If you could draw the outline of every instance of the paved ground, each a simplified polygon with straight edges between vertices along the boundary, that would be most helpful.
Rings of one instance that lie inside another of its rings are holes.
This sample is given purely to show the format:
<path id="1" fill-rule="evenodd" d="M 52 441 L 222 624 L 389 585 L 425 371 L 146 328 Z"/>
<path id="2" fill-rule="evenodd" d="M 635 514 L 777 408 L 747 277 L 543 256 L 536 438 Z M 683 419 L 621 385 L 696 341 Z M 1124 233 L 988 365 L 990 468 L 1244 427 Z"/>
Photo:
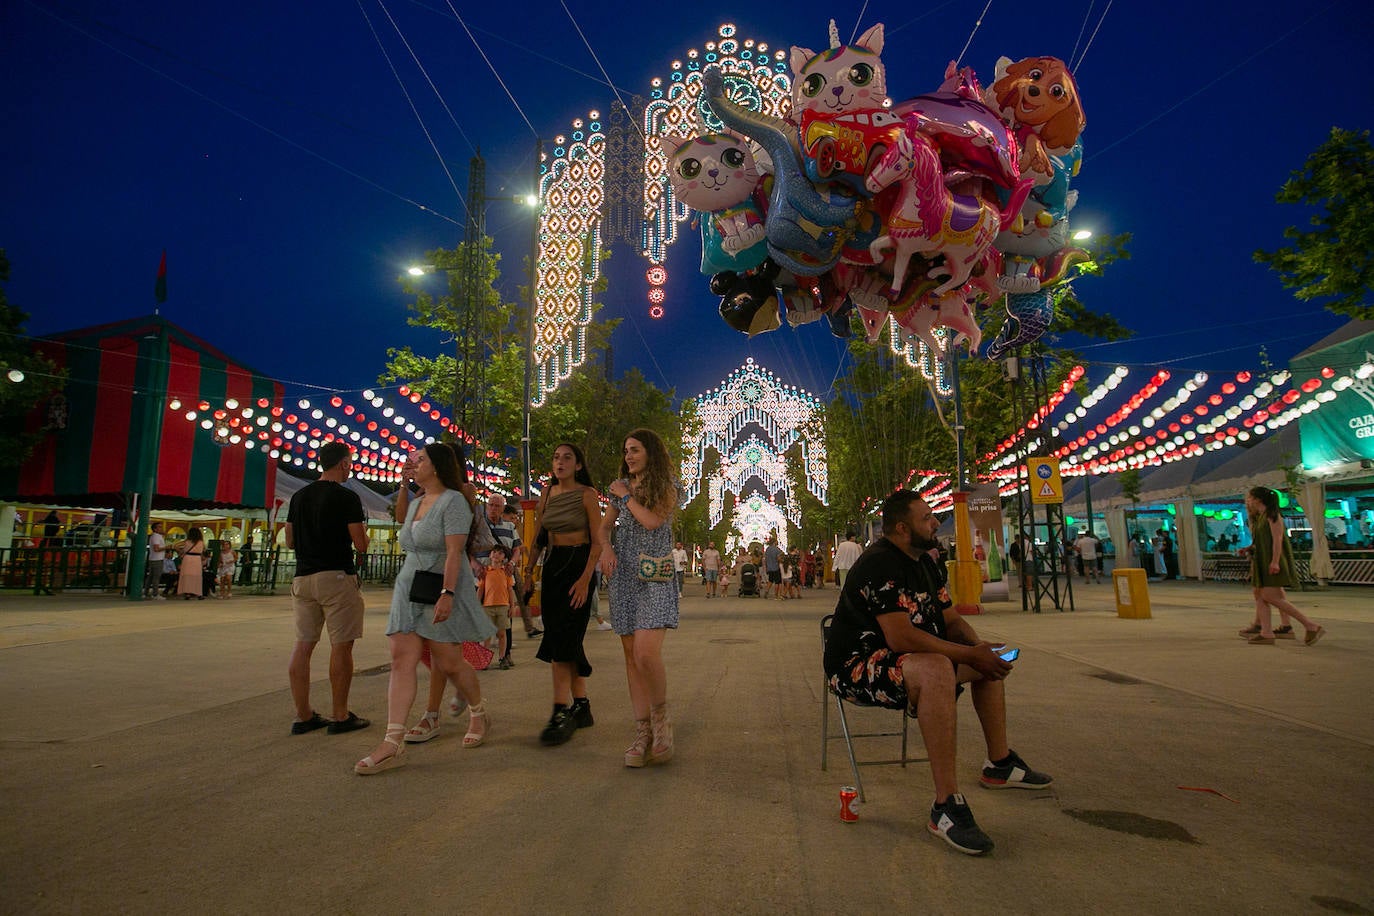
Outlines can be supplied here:
<path id="1" fill-rule="evenodd" d="M 924 833 L 932 786 L 926 765 L 865 767 L 868 800 L 855 826 L 839 822 L 836 790 L 850 779 L 841 741 L 832 742 L 829 772 L 820 771 L 818 620 L 833 607 L 836 592 L 808 592 L 801 601 L 706 600 L 690 585 L 681 628 L 665 646 L 679 754 L 668 766 L 633 772 L 620 765 L 630 720 L 618 640 L 610 632 L 588 634 L 595 725 L 561 748 L 541 748 L 535 738 L 549 710 L 549 673 L 532 655 L 536 643 L 517 636 L 516 668 L 481 676 L 496 723 L 488 746 L 463 751 L 450 719 L 440 739 L 411 749 L 408 767 L 365 780 L 350 770 L 382 732 L 290 737 L 285 667 L 292 635 L 285 597 L 138 604 L 103 596 L 0 596 L 0 912 L 75 913 L 251 912 L 720 913 L 1008 912 L 1015 913 L 1374 913 L 1374 718 L 1370 714 L 1374 641 L 1374 589 L 1297 593 L 1294 598 L 1331 632 L 1318 646 L 1249 647 L 1233 634 L 1249 620 L 1248 590 L 1237 585 L 1152 584 L 1153 620 L 1118 620 L 1108 586 L 1077 586 L 1077 613 L 1022 614 L 1005 605 L 973 620 L 978 631 L 1024 648 L 1009 686 L 1013 746 L 1057 781 L 1043 792 L 987 792 L 975 785 L 984 750 L 969 704 L 961 703 L 960 774 L 972 807 L 998 848 L 986 859 L 965 858 Z M 386 592 L 369 592 L 368 636 L 358 645 L 353 707 L 379 724 L 384 718 Z M 899 722 L 893 713 L 856 710 L 859 727 Z M 323 658 L 316 658 L 317 703 L 327 707 Z M 860 751 L 886 758 L 896 750 L 891 740 Z"/>

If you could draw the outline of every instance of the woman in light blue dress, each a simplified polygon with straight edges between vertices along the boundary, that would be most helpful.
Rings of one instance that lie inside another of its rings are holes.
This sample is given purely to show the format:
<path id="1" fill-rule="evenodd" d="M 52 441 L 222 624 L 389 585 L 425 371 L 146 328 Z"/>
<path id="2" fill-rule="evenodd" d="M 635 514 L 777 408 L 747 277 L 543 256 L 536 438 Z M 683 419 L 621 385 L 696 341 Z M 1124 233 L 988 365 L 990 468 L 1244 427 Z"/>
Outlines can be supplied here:
<path id="1" fill-rule="evenodd" d="M 416 695 L 416 673 L 422 649 L 428 642 L 435 665 L 458 684 L 469 703 L 469 731 L 462 741 L 465 749 L 481 745 L 491 725 L 483 705 L 477 673 L 461 654 L 461 642 L 485 640 L 496 632 L 477 602 L 475 584 L 464 550 L 474 515 L 460 490 L 462 483 L 457 457 L 447 445 L 432 443 L 414 455 L 414 478 L 425 493 L 410 504 L 399 538 L 406 557 L 395 583 L 387 629 L 391 652 L 391 670 L 388 688 L 388 717 L 384 742 L 354 767 L 359 775 L 370 775 L 403 765 L 405 724 Z M 408 597 L 417 569 L 443 574 L 443 591 L 436 605 L 415 604 Z"/>
<path id="2" fill-rule="evenodd" d="M 625 766 L 638 768 L 650 763 L 665 763 L 673 756 L 673 733 L 666 702 L 666 672 L 662 658 L 662 646 L 667 630 L 678 626 L 678 595 L 676 582 L 643 581 L 638 577 L 640 556 L 669 557 L 673 546 L 672 518 L 681 495 L 663 439 L 649 429 L 636 429 L 625 438 L 620 478 L 608 487 L 609 510 L 603 519 L 603 542 L 608 545 L 601 555 L 601 570 L 609 579 L 610 622 L 622 641 L 636 730 L 634 740 L 625 753 Z"/>

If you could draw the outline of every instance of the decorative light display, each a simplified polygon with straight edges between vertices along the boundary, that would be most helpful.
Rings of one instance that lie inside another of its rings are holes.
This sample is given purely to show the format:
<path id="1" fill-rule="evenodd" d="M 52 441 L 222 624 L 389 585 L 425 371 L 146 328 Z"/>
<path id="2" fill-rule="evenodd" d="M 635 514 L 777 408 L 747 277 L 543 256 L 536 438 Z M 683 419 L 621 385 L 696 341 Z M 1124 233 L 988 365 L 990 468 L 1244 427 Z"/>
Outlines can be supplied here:
<path id="1" fill-rule="evenodd" d="M 392 402 L 370 390 L 361 392 L 363 407 L 347 402 L 339 392 L 318 404 L 301 397 L 291 409 L 260 397 L 255 405 L 242 406 L 232 397 L 216 410 L 207 400 L 196 403 L 195 408 L 182 413 L 182 400 L 171 397 L 167 408 L 209 433 L 215 445 L 259 448 L 286 466 L 317 470 L 318 448 L 334 440 L 349 442 L 355 449 L 354 476 L 367 480 L 396 483 L 407 452 L 434 441 L 438 434 L 425 429 L 426 420 L 454 433 L 465 442 L 471 476 L 479 488 L 509 494 L 510 471 L 500 465 L 496 452 L 482 450 L 476 441 L 453 426 L 449 418 L 417 392 L 402 384 L 395 393 L 405 400 Z M 402 409 L 419 411 L 418 419 L 409 419 L 401 414 Z"/>
<path id="2" fill-rule="evenodd" d="M 908 365 L 918 370 L 924 379 L 931 382 L 934 394 L 943 400 L 953 398 L 953 386 L 947 370 L 948 362 L 946 357 L 933 351 L 912 332 L 907 330 L 895 321 L 888 320 L 889 346 L 895 354 L 904 358 Z M 953 336 L 951 329 L 942 326 L 932 329 L 945 354 L 949 352 Z"/>
<path id="3" fill-rule="evenodd" d="M 727 552 L 731 552 L 738 546 L 758 542 L 766 543 L 768 537 L 776 533 L 779 539 L 778 546 L 785 551 L 788 547 L 786 518 L 777 504 L 760 494 L 754 494 L 736 502 L 732 529 L 740 534 L 737 541 L 733 533 L 726 540 Z"/>
<path id="4" fill-rule="evenodd" d="M 533 355 L 534 374 L 530 402 L 537 406 L 586 359 L 586 329 L 592 319 L 593 291 L 600 274 L 601 227 L 603 217 L 606 138 L 597 111 L 591 111 L 587 120 L 574 119 L 571 135 L 555 137 L 553 153 L 541 163 L 539 231 Z"/>
<path id="5" fill-rule="evenodd" d="M 667 272 L 662 267 L 668 247 L 677 239 L 678 225 L 690 216 L 689 208 L 677 201 L 667 177 L 668 161 L 676 146 L 703 131 L 721 131 L 722 125 L 701 101 L 701 71 L 708 66 L 718 66 L 724 74 L 729 95 L 739 105 L 777 117 L 785 117 L 790 107 L 790 69 L 785 48 L 770 52 L 767 44 L 738 37 L 734 24 L 723 24 L 718 28 L 719 40 L 706 43 L 705 48 L 688 50 L 685 60 L 674 61 L 668 79 L 654 78 L 651 84 L 650 99 L 643 112 L 644 158 L 644 210 L 642 252 L 660 273 L 649 272 L 651 315 L 661 318 Z"/>
<path id="6" fill-rule="evenodd" d="M 983 457 L 983 461 L 990 461 L 1002 455 L 1027 436 L 1030 431 L 1037 430 L 1054 410 L 1059 406 L 1072 390 L 1074 385 L 1085 373 L 1083 366 L 1074 366 L 1056 391 L 1049 396 L 1046 404 L 1039 407 L 1025 425 Z M 1014 453 L 994 466 L 1004 465 L 1017 459 Z M 1038 443 L 1029 446 L 1030 451 L 1037 447 Z"/>
<path id="7" fill-rule="evenodd" d="M 800 522 L 799 510 L 786 476 L 784 454 L 795 445 L 801 445 L 807 489 L 823 503 L 828 502 L 828 476 L 824 436 L 807 425 L 820 418 L 823 404 L 808 392 L 785 384 L 751 358 L 724 380 L 721 386 L 695 399 L 695 415 L 702 425 L 698 434 L 684 437 L 682 475 L 688 503 L 707 485 L 711 526 L 717 525 L 726 513 L 726 493 L 737 494 L 734 527 L 741 532 L 741 507 L 756 498 L 773 507 L 766 514 L 780 521 Z M 704 481 L 703 467 L 707 448 L 714 448 L 722 458 L 719 472 L 708 481 Z M 780 537 L 785 537 L 785 523 L 777 526 Z"/>

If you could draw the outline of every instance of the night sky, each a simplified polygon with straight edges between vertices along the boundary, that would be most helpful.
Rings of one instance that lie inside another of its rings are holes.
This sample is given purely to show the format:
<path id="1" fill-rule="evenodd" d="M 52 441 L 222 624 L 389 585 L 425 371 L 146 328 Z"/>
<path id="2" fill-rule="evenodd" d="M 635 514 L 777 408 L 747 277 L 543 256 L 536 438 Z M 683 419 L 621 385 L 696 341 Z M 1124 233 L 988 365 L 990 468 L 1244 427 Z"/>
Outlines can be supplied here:
<path id="1" fill-rule="evenodd" d="M 608 110 L 613 97 L 602 71 L 623 95 L 646 94 L 652 77 L 669 75 L 672 60 L 716 37 L 721 21 L 775 47 L 823 47 L 832 15 L 843 36 L 883 21 L 889 93 L 896 101 L 937 88 L 947 61 L 960 55 L 989 83 L 997 56 L 1084 56 L 1075 72 L 1088 118 L 1074 227 L 1134 235 L 1131 260 L 1076 286 L 1081 299 L 1139 332 L 1134 343 L 1089 348 L 1089 381 L 1100 381 L 1115 363 L 1215 371 L 1255 368 L 1261 343 L 1277 364 L 1342 323 L 1317 305 L 1298 302 L 1250 253 L 1282 244 L 1281 231 L 1308 214 L 1272 203 L 1276 190 L 1335 126 L 1366 130 L 1374 115 L 1373 6 L 1360 0 L 1309 3 L 1199 2 L 1016 4 L 994 1 L 974 33 L 985 0 L 923 4 L 794 2 L 716 7 L 536 0 L 518 5 L 426 2 L 288 3 L 245 0 L 234 4 L 13 0 L 0 6 L 0 79 L 6 142 L 0 146 L 0 242 L 13 264 L 8 301 L 32 314 L 29 331 L 38 335 L 152 313 L 158 257 L 167 249 L 170 294 L 163 314 L 289 388 L 355 391 L 374 385 L 389 345 L 436 351 L 440 336 L 408 327 L 398 276 L 427 249 L 452 246 L 461 238 L 468 159 L 481 147 L 492 197 L 531 190 L 534 137 L 550 140 L 592 109 Z M 614 341 L 616 370 L 638 366 L 649 380 L 684 397 L 704 392 L 751 356 L 788 381 L 826 397 L 843 350 L 823 322 L 749 339 L 725 327 L 699 272 L 696 232 L 685 228 L 667 263 L 671 281 L 664 319 L 649 318 L 644 258 L 621 245 L 613 253 L 603 316 L 626 318 Z M 487 212 L 514 299 L 529 242 L 529 215 L 498 201 Z M 442 97 L 442 105 L 411 57 L 413 50 Z"/>

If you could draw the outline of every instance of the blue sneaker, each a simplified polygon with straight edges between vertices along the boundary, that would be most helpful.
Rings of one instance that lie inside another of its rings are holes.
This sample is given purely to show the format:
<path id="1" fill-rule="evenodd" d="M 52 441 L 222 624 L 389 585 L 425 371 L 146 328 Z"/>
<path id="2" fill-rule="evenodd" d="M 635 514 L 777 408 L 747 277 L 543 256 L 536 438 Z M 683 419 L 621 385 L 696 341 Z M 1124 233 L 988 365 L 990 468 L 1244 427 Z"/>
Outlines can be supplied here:
<path id="1" fill-rule="evenodd" d="M 962 794 L 954 793 L 944 803 L 932 805 L 928 827 L 931 833 L 942 838 L 960 852 L 973 856 L 985 854 L 994 848 L 994 843 L 977 825 Z"/>

